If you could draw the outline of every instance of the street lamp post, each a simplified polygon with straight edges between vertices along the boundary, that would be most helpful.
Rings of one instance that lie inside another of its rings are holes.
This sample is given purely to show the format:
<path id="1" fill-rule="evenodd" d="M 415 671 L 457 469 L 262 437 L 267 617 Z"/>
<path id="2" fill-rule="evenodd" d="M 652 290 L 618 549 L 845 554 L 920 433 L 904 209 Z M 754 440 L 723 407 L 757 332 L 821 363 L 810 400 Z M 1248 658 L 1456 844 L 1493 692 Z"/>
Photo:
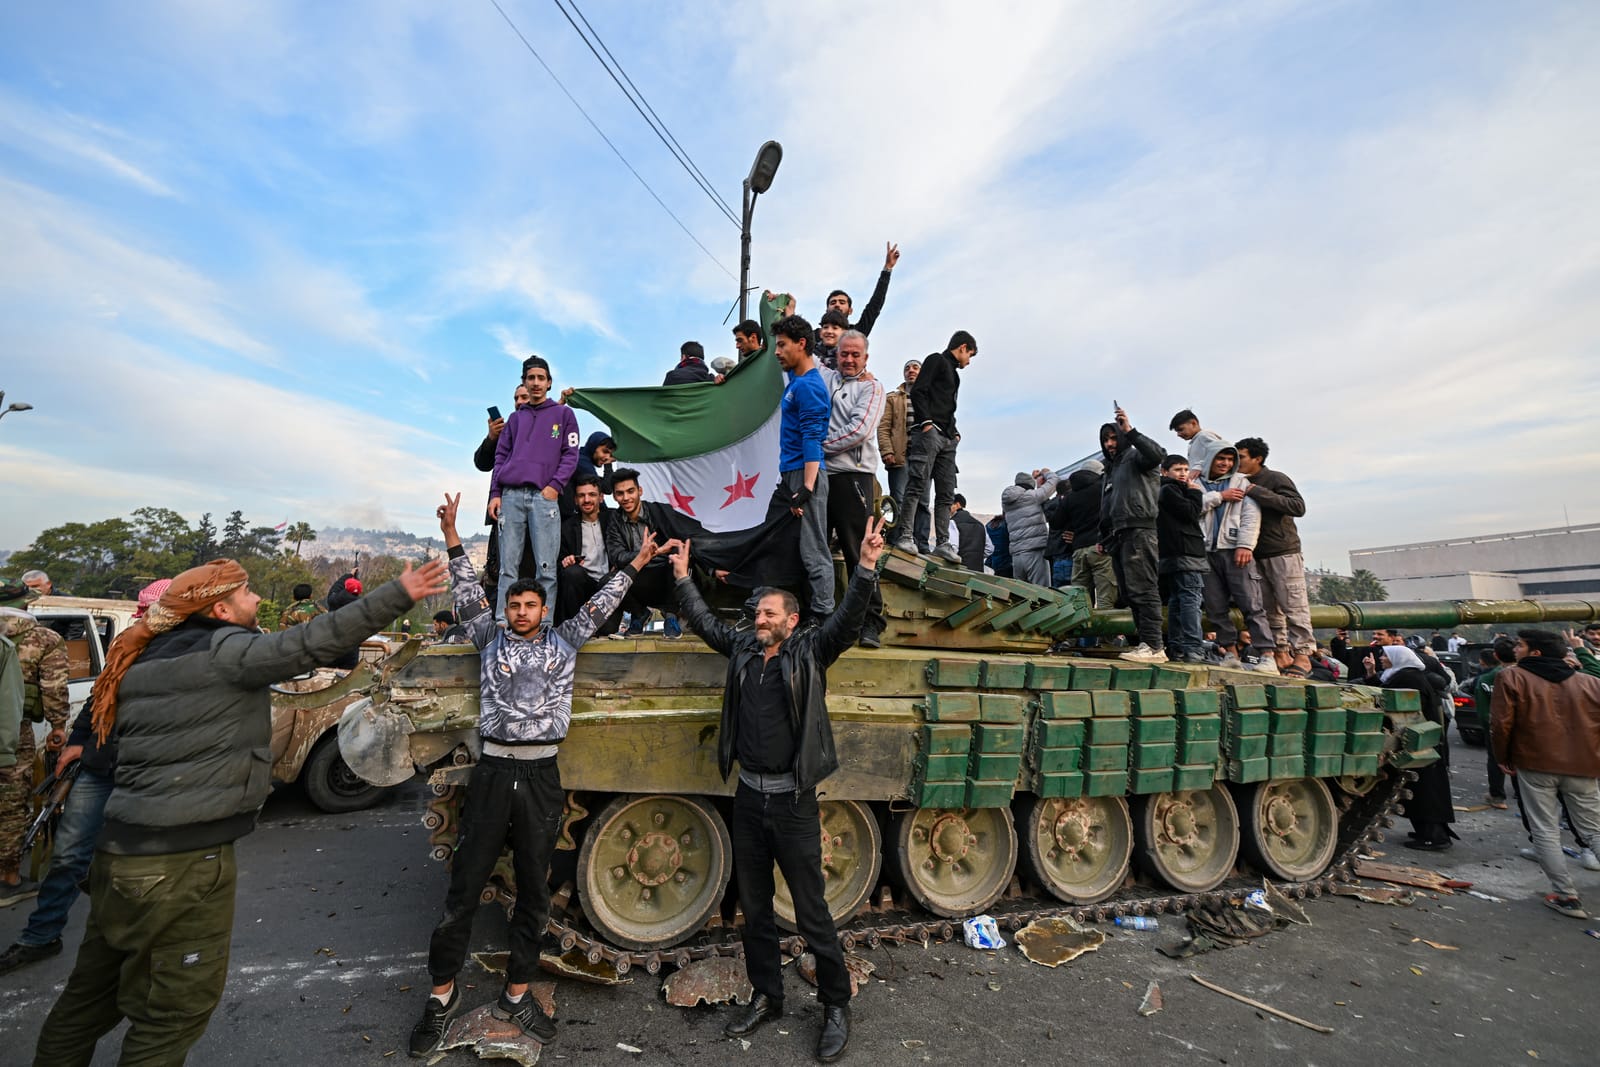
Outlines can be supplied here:
<path id="1" fill-rule="evenodd" d="M 13 402 L 7 407 L 0 411 L 0 418 L 12 412 L 19 412 L 32 410 L 33 405 L 23 402 Z M 0 403 L 4 403 L 5 392 L 0 389 Z M 748 229 L 748 220 L 746 224 L 746 229 Z"/>
<path id="2" fill-rule="evenodd" d="M 748 319 L 748 303 L 751 237 L 751 227 L 755 197 L 769 190 L 782 158 L 783 149 L 780 143 L 770 140 L 761 145 L 748 176 L 743 183 L 743 195 L 741 235 L 741 262 L 739 304 L 741 321 Z"/>

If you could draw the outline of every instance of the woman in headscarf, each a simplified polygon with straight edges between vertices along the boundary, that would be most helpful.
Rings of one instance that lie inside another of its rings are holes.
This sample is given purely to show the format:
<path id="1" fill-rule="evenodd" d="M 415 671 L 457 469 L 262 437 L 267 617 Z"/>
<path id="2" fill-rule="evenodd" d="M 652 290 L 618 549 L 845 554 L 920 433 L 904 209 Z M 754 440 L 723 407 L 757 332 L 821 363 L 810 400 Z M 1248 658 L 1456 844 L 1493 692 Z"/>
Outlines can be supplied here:
<path id="1" fill-rule="evenodd" d="M 1428 851 L 1448 850 L 1455 835 L 1450 828 L 1454 812 L 1449 779 L 1449 757 L 1446 736 L 1443 731 L 1436 747 L 1439 755 L 1438 761 L 1416 769 L 1417 779 L 1411 787 L 1412 799 L 1405 804 L 1405 813 L 1414 825 L 1405 847 Z M 1366 683 L 1393 689 L 1410 689 L 1419 692 L 1422 712 L 1428 719 L 1443 726 L 1439 684 L 1429 673 L 1416 653 L 1404 645 L 1389 645 L 1381 649 L 1382 664 L 1375 680 L 1370 675 L 1380 667 L 1369 654 L 1363 661 L 1369 673 Z"/>

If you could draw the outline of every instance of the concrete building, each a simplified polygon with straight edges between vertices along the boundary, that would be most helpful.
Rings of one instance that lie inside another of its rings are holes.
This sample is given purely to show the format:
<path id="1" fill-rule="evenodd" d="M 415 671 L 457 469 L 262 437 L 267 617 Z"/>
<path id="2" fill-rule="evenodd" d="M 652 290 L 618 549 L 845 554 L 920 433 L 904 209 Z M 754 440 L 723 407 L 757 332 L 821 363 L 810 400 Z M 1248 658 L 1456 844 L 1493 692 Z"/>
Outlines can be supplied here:
<path id="1" fill-rule="evenodd" d="M 1369 570 L 1385 583 L 1391 600 L 1563 598 L 1592 599 L 1600 594 L 1600 523 L 1354 550 L 1349 553 L 1351 568 Z"/>

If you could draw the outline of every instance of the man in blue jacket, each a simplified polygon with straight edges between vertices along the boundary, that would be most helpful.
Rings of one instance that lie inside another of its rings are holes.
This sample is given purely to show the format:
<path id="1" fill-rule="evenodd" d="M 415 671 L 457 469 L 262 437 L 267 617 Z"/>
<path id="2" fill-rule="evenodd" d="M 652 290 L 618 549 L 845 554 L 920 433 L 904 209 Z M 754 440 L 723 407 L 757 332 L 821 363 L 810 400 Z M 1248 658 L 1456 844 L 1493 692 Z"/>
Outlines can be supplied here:
<path id="1" fill-rule="evenodd" d="M 809 589 L 808 616 L 818 620 L 832 613 L 834 605 L 834 573 L 828 541 L 828 481 L 822 472 L 824 450 L 832 409 L 830 393 L 811 351 L 814 330 L 806 320 L 791 314 L 773 325 L 776 356 L 786 375 L 786 385 L 780 407 L 779 480 L 768 508 L 769 521 L 786 509 L 800 519 L 799 552 Z"/>

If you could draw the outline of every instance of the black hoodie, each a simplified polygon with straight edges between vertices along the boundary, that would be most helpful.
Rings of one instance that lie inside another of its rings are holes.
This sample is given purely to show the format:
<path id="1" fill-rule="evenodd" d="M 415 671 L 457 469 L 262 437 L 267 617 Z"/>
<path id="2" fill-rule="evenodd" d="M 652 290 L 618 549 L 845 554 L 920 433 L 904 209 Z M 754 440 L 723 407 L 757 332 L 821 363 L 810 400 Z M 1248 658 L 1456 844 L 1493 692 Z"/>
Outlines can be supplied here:
<path id="1" fill-rule="evenodd" d="M 1159 573 L 1165 574 L 1183 571 L 1205 571 L 1208 567 L 1205 551 L 1205 541 L 1199 522 L 1203 508 L 1203 494 L 1200 489 L 1164 476 L 1159 485 L 1159 512 L 1157 522 Z"/>
<path id="2" fill-rule="evenodd" d="M 1114 435 L 1118 446 L 1114 456 L 1102 447 L 1106 468 L 1102 481 L 1101 531 L 1105 538 L 1128 529 L 1155 529 L 1157 516 L 1157 493 L 1160 478 L 1159 467 L 1164 455 L 1160 446 L 1133 428 L 1125 434 L 1112 422 L 1101 426 L 1099 439 L 1103 442 L 1107 436 Z"/>

